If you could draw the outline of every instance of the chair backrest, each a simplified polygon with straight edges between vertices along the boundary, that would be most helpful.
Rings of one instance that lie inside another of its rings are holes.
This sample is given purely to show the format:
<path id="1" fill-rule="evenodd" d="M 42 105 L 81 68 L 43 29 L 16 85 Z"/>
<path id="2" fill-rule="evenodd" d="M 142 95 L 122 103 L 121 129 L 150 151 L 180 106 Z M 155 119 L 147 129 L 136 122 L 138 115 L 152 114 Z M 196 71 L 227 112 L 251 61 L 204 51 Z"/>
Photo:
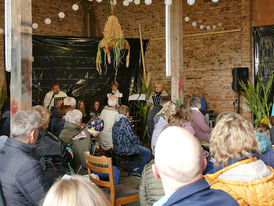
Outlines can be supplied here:
<path id="1" fill-rule="evenodd" d="M 113 174 L 112 159 L 104 156 L 96 157 L 98 156 L 93 156 L 85 152 L 84 154 L 86 161 L 86 166 L 88 170 L 90 180 L 97 185 L 97 186 L 110 188 L 110 200 L 112 205 L 113 205 L 116 199 L 114 181 Z M 109 181 L 101 180 L 99 180 L 95 178 L 91 175 L 92 173 L 92 171 L 102 173 L 107 173 L 109 176 Z"/>

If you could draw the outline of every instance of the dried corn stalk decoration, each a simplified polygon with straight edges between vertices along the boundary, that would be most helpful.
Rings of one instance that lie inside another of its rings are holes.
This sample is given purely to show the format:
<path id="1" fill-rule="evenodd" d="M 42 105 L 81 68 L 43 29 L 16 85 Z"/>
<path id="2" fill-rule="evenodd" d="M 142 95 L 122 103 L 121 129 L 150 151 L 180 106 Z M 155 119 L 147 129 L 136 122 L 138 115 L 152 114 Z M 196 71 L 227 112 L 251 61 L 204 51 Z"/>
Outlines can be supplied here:
<path id="1" fill-rule="evenodd" d="M 129 65 L 130 49 L 129 43 L 124 38 L 123 32 L 116 16 L 113 15 L 113 9 L 114 11 L 112 0 L 110 2 L 112 15 L 108 17 L 108 19 L 105 25 L 103 35 L 104 33 L 104 38 L 99 42 L 96 61 L 96 68 L 101 75 L 102 68 L 101 70 L 101 67 L 102 60 L 101 59 L 101 50 L 102 48 L 105 54 L 105 58 L 107 59 L 108 64 L 111 64 L 113 58 L 113 60 L 114 67 L 116 71 L 115 76 L 115 81 L 116 79 L 117 71 L 122 58 L 121 53 L 121 51 L 125 49 L 129 51 L 128 52 L 126 59 L 126 67 L 130 66 Z M 111 57 L 111 53 L 113 53 L 113 57 L 112 59 Z"/>

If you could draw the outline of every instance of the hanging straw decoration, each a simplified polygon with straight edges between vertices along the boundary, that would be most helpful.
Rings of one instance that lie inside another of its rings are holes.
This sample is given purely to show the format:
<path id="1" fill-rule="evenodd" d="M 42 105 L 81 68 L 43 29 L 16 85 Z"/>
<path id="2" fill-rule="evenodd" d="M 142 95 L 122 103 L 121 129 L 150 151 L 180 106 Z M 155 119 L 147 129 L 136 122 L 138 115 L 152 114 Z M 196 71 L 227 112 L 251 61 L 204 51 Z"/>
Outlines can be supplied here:
<path id="1" fill-rule="evenodd" d="M 96 68 L 101 75 L 102 68 L 101 70 L 101 67 L 102 60 L 101 59 L 101 50 L 102 48 L 104 52 L 107 59 L 108 64 L 111 64 L 111 50 L 114 56 L 113 59 L 113 63 L 116 71 L 115 78 L 116 80 L 117 70 L 118 72 L 118 67 L 121 61 L 122 56 L 121 55 L 121 50 L 125 50 L 124 49 L 128 50 L 128 53 L 126 59 L 126 67 L 130 66 L 129 65 L 130 49 L 129 43 L 124 39 L 124 35 L 118 20 L 116 16 L 113 15 L 114 11 L 114 7 L 113 0 L 111 0 L 110 7 L 111 5 L 111 11 L 112 15 L 108 17 L 108 19 L 105 25 L 103 34 L 104 38 L 99 42 L 96 61 Z"/>

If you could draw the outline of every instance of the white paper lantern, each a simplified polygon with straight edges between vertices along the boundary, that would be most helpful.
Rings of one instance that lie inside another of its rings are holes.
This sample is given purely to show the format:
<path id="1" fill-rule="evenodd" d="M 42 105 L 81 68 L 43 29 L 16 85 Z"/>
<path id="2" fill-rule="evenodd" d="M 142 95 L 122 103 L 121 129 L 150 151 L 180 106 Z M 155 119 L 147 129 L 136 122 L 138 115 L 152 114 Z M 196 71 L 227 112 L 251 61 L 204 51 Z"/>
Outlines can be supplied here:
<path id="1" fill-rule="evenodd" d="M 125 0 L 123 2 L 124 7 L 125 6 L 128 6 L 129 4 L 129 2 Z"/>
<path id="2" fill-rule="evenodd" d="M 132 0 L 126 0 L 130 3 L 134 1 Z"/>
<path id="3" fill-rule="evenodd" d="M 213 29 L 215 30 L 217 27 L 216 25 L 213 25 L 212 28 Z"/>
<path id="4" fill-rule="evenodd" d="M 193 21 L 192 24 L 193 27 L 196 27 L 197 25 L 196 21 Z"/>
<path id="5" fill-rule="evenodd" d="M 206 26 L 207 31 L 208 30 L 211 30 L 211 26 Z"/>
<path id="6" fill-rule="evenodd" d="M 99 3 L 103 1 L 101 0 L 97 0 L 98 3 L 99 1 Z"/>
<path id="7" fill-rule="evenodd" d="M 50 18 L 46 18 L 45 20 L 45 24 L 51 24 L 51 19 Z"/>
<path id="8" fill-rule="evenodd" d="M 134 0 L 134 4 L 139 5 L 140 4 L 140 0 Z"/>
<path id="9" fill-rule="evenodd" d="M 152 0 L 145 0 L 145 4 L 148 5 L 150 5 L 152 2 Z"/>
<path id="10" fill-rule="evenodd" d="M 37 23 L 33 23 L 32 26 L 33 29 L 37 29 L 38 28 L 38 24 Z"/>
<path id="11" fill-rule="evenodd" d="M 217 3 L 219 0 L 213 0 L 211 1 Z"/>
<path id="12" fill-rule="evenodd" d="M 165 5 L 170 6 L 172 4 L 172 0 L 165 0 Z"/>
<path id="13" fill-rule="evenodd" d="M 195 0 L 187 0 L 187 3 L 190 5 L 194 5 L 195 4 Z"/>
<path id="14" fill-rule="evenodd" d="M 222 23 L 218 23 L 218 26 L 221 27 L 222 25 Z"/>
<path id="15" fill-rule="evenodd" d="M 1 27 L 0 29 L 0 33 L 1 35 L 4 31 Z"/>
<path id="16" fill-rule="evenodd" d="M 187 22 L 191 19 L 187 16 L 187 18 L 186 16 L 184 20 Z"/>
<path id="17" fill-rule="evenodd" d="M 76 4 L 73 4 L 72 8 L 75 12 L 76 11 L 79 9 L 79 6 Z"/>
<path id="18" fill-rule="evenodd" d="M 202 31 L 204 29 L 204 25 L 200 25 L 199 27 Z"/>
<path id="19" fill-rule="evenodd" d="M 58 15 L 59 18 L 64 18 L 65 16 L 64 12 L 59 12 Z"/>

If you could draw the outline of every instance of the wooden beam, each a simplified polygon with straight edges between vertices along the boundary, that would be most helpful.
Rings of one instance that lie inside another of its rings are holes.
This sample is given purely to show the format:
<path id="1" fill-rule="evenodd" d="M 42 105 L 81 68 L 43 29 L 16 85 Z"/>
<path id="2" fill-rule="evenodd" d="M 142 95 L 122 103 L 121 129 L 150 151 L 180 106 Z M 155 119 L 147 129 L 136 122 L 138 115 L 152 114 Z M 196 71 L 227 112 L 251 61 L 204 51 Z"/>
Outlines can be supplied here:
<path id="1" fill-rule="evenodd" d="M 182 104 L 183 96 L 183 88 L 180 89 L 181 93 L 179 96 L 179 86 L 180 78 L 183 72 L 183 1 L 177 0 L 173 0 L 172 3 L 170 12 L 170 16 L 171 42 L 171 97 L 174 102 L 178 101 Z M 180 95 L 180 100 L 179 98 Z"/>
<path id="2" fill-rule="evenodd" d="M 11 115 L 15 114 L 18 110 L 29 110 L 32 106 L 32 39 L 32 7 L 31 0 L 5 0 L 5 16 L 6 14 L 5 23 L 5 31 L 7 38 L 5 43 L 8 49 L 5 51 L 7 56 L 6 60 L 7 66 L 8 64 L 7 70 L 11 71 L 10 93 L 11 103 L 10 107 L 11 111 Z"/>

